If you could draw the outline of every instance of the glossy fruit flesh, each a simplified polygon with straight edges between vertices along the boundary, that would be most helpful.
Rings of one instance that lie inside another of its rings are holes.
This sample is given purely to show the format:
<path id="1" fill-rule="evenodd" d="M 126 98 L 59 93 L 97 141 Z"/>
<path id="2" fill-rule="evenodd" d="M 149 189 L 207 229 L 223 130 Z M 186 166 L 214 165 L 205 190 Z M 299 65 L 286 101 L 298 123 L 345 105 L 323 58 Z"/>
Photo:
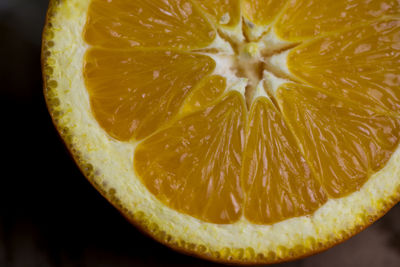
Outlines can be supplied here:
<path id="1" fill-rule="evenodd" d="M 397 147 L 399 142 L 400 72 L 400 21 L 392 17 L 400 12 L 398 1 L 360 1 L 356 5 L 347 0 L 326 1 L 323 6 L 317 1 L 273 1 L 247 0 L 243 2 L 243 16 L 253 24 L 266 26 L 266 34 L 274 33 L 285 42 L 303 42 L 287 55 L 288 81 L 266 95 L 249 99 L 234 91 L 232 83 L 223 73 L 213 74 L 218 64 L 208 53 L 220 48 L 209 48 L 219 33 L 239 26 L 241 17 L 239 1 L 205 1 L 171 0 L 138 1 L 118 0 L 106 1 L 93 0 L 90 6 L 84 36 L 91 48 L 85 53 L 84 76 L 93 114 L 100 126 L 115 140 L 135 143 L 134 165 L 137 176 L 155 197 L 171 208 L 204 221 L 215 223 L 233 223 L 244 218 L 256 224 L 270 224 L 294 217 L 312 214 L 330 198 L 340 198 L 360 189 L 372 174 L 383 168 Z M 257 50 L 246 59 L 240 58 L 237 68 L 251 80 L 253 90 L 258 84 L 264 60 Z M 248 76 L 244 70 L 245 63 L 259 60 Z M 233 44 L 235 38 L 227 38 L 233 47 L 257 47 L 252 44 Z"/>
<path id="2" fill-rule="evenodd" d="M 294 136 L 278 110 L 268 98 L 259 98 L 253 105 L 250 113 L 243 164 L 243 171 L 242 176 L 247 198 L 245 204 L 245 216 L 253 222 L 263 224 L 272 223 L 292 217 L 310 214 L 326 201 L 326 195 L 320 183 L 316 178 L 301 153 Z"/>
<path id="3" fill-rule="evenodd" d="M 135 168 L 138 174 L 151 192 L 161 200 L 177 210 L 210 222 L 223 223 L 229 223 L 238 220 L 242 213 L 243 192 L 241 185 L 240 174 L 243 148 L 244 144 L 245 108 L 242 96 L 237 93 L 230 93 L 218 103 L 203 110 L 191 114 L 177 121 L 166 129 L 160 131 L 147 139 L 138 146 L 135 153 Z"/>

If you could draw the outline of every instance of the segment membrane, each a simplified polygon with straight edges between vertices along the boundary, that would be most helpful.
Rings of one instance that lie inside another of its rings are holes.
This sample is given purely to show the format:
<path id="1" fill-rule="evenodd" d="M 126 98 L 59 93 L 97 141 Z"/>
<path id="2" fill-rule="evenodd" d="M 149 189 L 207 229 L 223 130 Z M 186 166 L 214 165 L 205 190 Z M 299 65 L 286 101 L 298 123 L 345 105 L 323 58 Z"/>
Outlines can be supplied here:
<path id="1" fill-rule="evenodd" d="M 217 75 L 213 75 L 206 78 L 200 83 L 198 85 L 193 91 L 186 99 L 181 111 L 182 114 L 188 114 L 194 111 L 205 107 L 214 101 L 219 98 L 226 88 L 226 80 L 224 77 Z"/>
<path id="2" fill-rule="evenodd" d="M 320 184 L 315 178 L 300 151 L 294 137 L 282 117 L 280 112 L 276 109 L 270 100 L 266 98 L 258 98 L 252 107 L 249 117 L 245 150 L 243 158 L 243 169 L 242 178 L 246 194 L 245 207 L 245 217 L 256 224 L 269 224 L 293 217 L 311 214 L 327 200 L 326 195 Z"/>
<path id="3" fill-rule="evenodd" d="M 208 222 L 217 223 L 231 223 L 239 219 L 242 212 L 243 194 L 240 182 L 240 172 L 244 140 L 245 111 L 244 100 L 242 96 L 235 92 L 231 92 L 218 103 L 198 112 L 193 113 L 177 121 L 172 126 L 153 135 L 140 144 L 136 149 L 134 164 L 138 175 L 150 191 L 161 201 L 172 208 Z"/>
<path id="4" fill-rule="evenodd" d="M 126 51 L 116 51 L 97 49 L 91 49 L 86 53 L 84 69 L 84 76 L 91 103 L 92 110 L 98 122 L 108 134 L 117 139 L 123 141 L 131 139 L 141 139 L 149 135 L 176 115 L 180 108 L 185 98 L 194 86 L 214 69 L 216 63 L 208 56 L 167 51 L 142 51 L 138 50 Z"/>
<path id="5" fill-rule="evenodd" d="M 335 198 L 342 197 L 359 189 L 368 179 L 371 174 L 376 172 L 384 166 L 398 146 L 400 131 L 400 122 L 399 118 L 377 113 L 373 110 L 366 108 L 361 109 L 344 101 L 306 86 L 291 84 L 286 84 L 281 86 L 278 92 L 278 100 L 285 118 L 290 124 L 299 142 L 306 159 L 315 170 L 317 175 L 323 186 L 330 196 Z"/>

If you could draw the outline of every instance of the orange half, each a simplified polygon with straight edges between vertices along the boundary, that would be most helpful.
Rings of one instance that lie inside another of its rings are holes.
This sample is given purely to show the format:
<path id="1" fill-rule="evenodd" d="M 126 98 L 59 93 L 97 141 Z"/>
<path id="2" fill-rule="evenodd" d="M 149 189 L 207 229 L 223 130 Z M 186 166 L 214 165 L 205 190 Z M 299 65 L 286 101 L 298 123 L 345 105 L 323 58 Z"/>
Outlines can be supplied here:
<path id="1" fill-rule="evenodd" d="M 43 68 L 46 101 L 56 126 L 83 172 L 94 186 L 133 223 L 159 241 L 181 251 L 216 261 L 246 264 L 282 262 L 309 255 L 330 247 L 357 233 L 381 216 L 400 199 L 400 3 L 393 0 L 359 1 L 337 0 L 316 1 L 312 0 L 225 0 L 221 1 L 179 0 L 80 0 L 54 1 L 50 5 L 43 41 Z"/>

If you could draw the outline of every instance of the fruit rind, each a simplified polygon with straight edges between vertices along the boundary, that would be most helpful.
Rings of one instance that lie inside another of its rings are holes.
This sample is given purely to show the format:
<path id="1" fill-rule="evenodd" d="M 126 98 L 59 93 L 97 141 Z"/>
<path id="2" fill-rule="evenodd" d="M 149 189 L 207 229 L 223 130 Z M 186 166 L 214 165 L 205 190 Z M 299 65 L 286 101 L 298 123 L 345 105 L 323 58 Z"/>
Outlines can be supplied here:
<path id="1" fill-rule="evenodd" d="M 400 198 L 400 150 L 398 149 L 384 168 L 370 178 L 360 190 L 340 199 L 332 199 L 311 216 L 306 216 L 289 219 L 272 225 L 252 225 L 244 219 L 229 225 L 219 225 L 203 222 L 187 215 L 179 213 L 167 207 L 157 200 L 134 175 L 133 159 L 135 144 L 118 142 L 109 137 L 98 125 L 91 112 L 88 95 L 84 85 L 82 70 L 83 57 L 88 47 L 84 42 L 81 35 L 85 22 L 85 16 L 89 1 L 75 0 L 63 1 L 51 0 L 46 25 L 43 35 L 42 62 L 44 82 L 44 92 L 49 111 L 60 134 L 81 170 L 87 178 L 126 218 L 153 238 L 179 251 L 215 261 L 243 264 L 274 263 L 303 257 L 328 248 L 347 239 L 361 230 L 386 213 Z"/>

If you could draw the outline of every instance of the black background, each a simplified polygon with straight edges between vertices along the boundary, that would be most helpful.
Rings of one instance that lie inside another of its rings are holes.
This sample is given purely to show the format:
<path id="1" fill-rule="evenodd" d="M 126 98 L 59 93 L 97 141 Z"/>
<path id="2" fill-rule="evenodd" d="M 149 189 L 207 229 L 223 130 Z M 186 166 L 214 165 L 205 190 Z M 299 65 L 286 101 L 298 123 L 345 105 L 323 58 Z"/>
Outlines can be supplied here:
<path id="1" fill-rule="evenodd" d="M 0 267 L 29 266 L 110 266 L 114 267 L 137 266 L 218 266 L 219 265 L 179 254 L 144 236 L 132 226 L 88 183 L 70 158 L 51 122 L 43 97 L 40 63 L 41 36 L 48 0 L 0 0 L 0 70 L 1 102 L 0 107 L 1 143 L 0 152 L 3 156 L 0 162 L 1 173 L 0 198 Z M 382 219 L 354 238 L 323 253 L 301 260 L 280 265 L 284 267 L 335 266 L 349 266 L 400 267 L 400 208 L 398 204 Z"/>

